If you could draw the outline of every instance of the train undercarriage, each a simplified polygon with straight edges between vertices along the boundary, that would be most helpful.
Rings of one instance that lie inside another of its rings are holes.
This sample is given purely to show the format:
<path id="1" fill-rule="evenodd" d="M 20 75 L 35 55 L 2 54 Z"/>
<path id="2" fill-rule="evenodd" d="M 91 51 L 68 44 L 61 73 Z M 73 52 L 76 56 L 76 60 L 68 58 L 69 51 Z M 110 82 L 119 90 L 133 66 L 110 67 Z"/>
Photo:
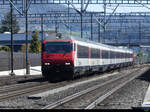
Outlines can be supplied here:
<path id="1" fill-rule="evenodd" d="M 134 63 L 131 62 L 126 63 L 114 64 L 110 65 L 96 66 L 91 67 L 89 66 L 80 67 L 66 66 L 59 65 L 55 66 L 57 65 L 53 66 L 49 65 L 47 66 L 43 65 L 45 66 L 42 66 L 42 73 L 43 77 L 49 80 L 50 81 L 66 80 L 71 80 L 77 77 L 83 76 L 87 75 L 86 76 L 91 74 L 100 72 L 104 72 L 108 70 L 117 69 L 124 67 L 130 66 Z"/>

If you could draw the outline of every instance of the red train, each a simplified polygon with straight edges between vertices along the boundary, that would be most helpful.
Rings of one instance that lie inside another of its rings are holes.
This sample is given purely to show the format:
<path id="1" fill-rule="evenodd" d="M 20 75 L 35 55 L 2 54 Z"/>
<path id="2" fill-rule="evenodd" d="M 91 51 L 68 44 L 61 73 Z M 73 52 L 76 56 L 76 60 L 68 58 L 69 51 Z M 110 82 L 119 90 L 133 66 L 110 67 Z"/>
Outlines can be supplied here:
<path id="1" fill-rule="evenodd" d="M 114 68 L 129 66 L 133 64 L 134 58 L 133 51 L 129 49 L 120 48 L 102 44 L 84 39 L 81 39 L 77 37 L 67 36 L 61 35 L 57 36 L 54 34 L 49 36 L 43 41 L 42 58 L 42 72 L 43 76 L 50 79 L 51 80 L 59 78 L 71 79 L 78 76 L 87 74 L 100 71 L 104 71 L 108 69 L 116 69 Z"/>

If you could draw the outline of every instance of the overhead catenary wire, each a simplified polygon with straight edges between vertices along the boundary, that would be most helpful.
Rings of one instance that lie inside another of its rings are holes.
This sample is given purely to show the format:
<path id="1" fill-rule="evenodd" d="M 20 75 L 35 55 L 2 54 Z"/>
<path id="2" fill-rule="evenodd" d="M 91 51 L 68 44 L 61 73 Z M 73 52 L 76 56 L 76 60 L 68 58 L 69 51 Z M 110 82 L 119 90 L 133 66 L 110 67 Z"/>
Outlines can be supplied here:
<path id="1" fill-rule="evenodd" d="M 137 0 L 134 0 L 139 4 L 140 4 L 145 7 L 145 8 L 150 9 L 150 8 Z"/>
<path id="2" fill-rule="evenodd" d="M 20 15 L 24 15 L 23 14 L 14 4 L 11 0 L 9 0 L 10 3 L 16 10 Z"/>

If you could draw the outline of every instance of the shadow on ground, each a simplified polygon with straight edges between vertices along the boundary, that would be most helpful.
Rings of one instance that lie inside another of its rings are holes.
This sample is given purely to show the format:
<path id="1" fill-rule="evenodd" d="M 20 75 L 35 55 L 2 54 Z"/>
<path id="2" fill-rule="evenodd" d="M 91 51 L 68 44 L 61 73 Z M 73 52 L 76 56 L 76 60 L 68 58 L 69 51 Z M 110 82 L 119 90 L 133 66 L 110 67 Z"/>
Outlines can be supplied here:
<path id="1" fill-rule="evenodd" d="M 138 77 L 135 79 L 143 80 L 149 82 L 150 82 L 150 69 L 148 69 L 148 70 Z"/>
<path id="2" fill-rule="evenodd" d="M 47 80 L 42 77 L 38 77 L 40 78 L 30 79 L 26 79 L 26 78 L 23 80 L 17 81 L 17 83 L 21 83 L 34 82 L 43 82 Z"/>

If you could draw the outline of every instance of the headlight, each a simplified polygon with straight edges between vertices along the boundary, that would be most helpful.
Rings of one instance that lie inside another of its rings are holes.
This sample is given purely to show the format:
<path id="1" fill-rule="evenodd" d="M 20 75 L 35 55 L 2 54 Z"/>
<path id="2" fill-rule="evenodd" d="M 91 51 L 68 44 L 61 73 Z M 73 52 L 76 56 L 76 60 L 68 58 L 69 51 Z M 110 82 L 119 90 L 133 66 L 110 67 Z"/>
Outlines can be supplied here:
<path id="1" fill-rule="evenodd" d="M 46 63 L 43 65 L 50 65 L 50 63 Z"/>
<path id="2" fill-rule="evenodd" d="M 70 63 L 65 63 L 65 65 L 70 65 Z"/>

